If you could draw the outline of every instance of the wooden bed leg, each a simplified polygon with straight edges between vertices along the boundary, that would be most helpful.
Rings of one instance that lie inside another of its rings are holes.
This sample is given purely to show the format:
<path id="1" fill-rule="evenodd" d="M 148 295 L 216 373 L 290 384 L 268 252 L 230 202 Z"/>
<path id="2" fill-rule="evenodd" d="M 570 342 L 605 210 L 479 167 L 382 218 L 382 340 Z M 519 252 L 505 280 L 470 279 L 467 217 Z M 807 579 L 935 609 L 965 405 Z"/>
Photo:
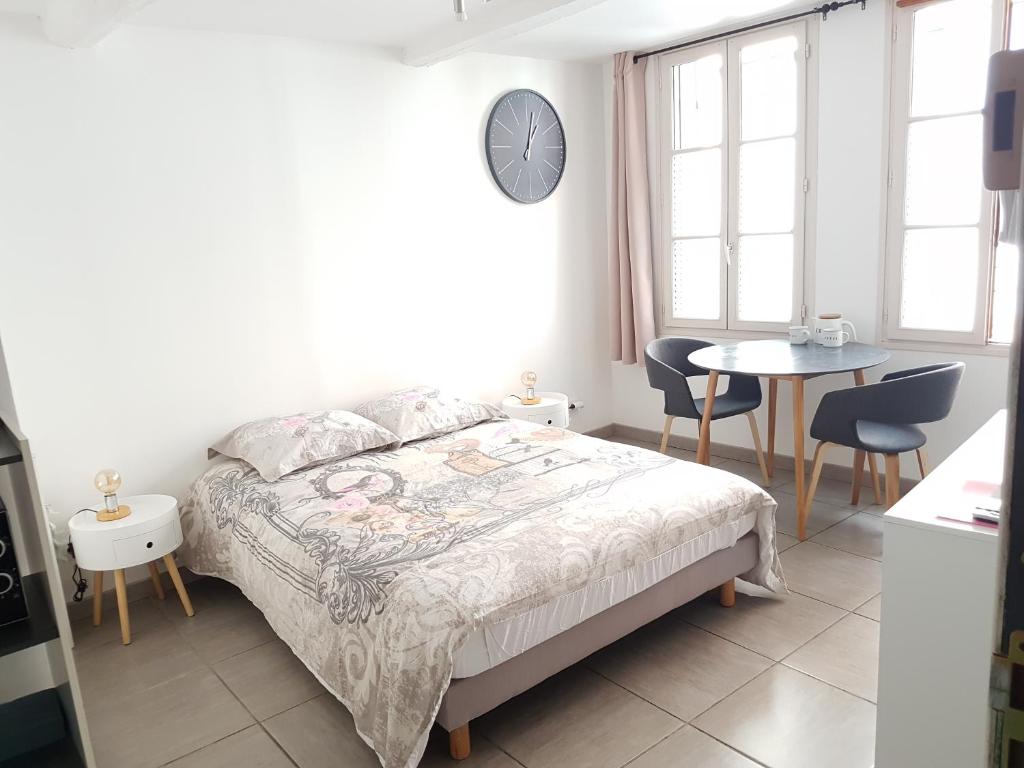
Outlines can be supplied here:
<path id="1" fill-rule="evenodd" d="M 730 580 L 722 584 L 719 589 L 719 603 L 724 607 L 733 607 L 735 604 L 736 595 L 735 586 L 735 579 L 730 579 Z"/>
<path id="2" fill-rule="evenodd" d="M 449 746 L 451 758 L 455 760 L 464 760 L 470 756 L 471 748 L 469 725 L 468 723 L 449 732 Z"/>

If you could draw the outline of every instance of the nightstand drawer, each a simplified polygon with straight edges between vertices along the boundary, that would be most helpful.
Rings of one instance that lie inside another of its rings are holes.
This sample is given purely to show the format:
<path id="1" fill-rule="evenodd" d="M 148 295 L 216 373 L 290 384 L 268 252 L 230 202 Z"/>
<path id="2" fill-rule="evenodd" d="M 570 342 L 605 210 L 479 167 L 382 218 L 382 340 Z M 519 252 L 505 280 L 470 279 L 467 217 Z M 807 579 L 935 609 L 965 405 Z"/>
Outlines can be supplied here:
<path id="1" fill-rule="evenodd" d="M 114 540 L 112 544 L 115 563 L 114 568 L 123 568 L 147 563 L 160 558 L 178 547 L 182 541 L 182 535 L 179 520 L 175 517 L 169 524 L 146 533 L 120 539 Z"/>

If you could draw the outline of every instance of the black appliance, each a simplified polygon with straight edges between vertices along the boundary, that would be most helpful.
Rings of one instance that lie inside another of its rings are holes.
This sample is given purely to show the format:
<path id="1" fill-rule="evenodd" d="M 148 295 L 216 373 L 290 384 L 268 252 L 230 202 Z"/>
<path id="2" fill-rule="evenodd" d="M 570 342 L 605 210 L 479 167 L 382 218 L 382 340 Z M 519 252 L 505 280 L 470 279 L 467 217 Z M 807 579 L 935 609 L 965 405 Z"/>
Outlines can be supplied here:
<path id="1" fill-rule="evenodd" d="M 6 509 L 0 499 L 0 626 L 23 620 L 28 618 L 28 611 L 16 560 L 8 517 Z"/>

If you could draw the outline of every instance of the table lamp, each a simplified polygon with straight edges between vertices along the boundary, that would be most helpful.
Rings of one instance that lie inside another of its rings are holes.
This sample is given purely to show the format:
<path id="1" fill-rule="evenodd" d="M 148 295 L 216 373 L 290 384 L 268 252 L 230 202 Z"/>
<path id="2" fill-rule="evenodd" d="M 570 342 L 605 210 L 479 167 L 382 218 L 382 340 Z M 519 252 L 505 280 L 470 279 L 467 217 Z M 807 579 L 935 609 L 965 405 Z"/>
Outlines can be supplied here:
<path id="1" fill-rule="evenodd" d="M 534 405 L 540 403 L 541 399 L 535 395 L 535 387 L 537 380 L 537 374 L 532 371 L 525 371 L 521 376 L 521 382 L 526 388 L 526 392 L 525 396 L 520 398 L 521 403 L 525 405 Z"/>
<path id="2" fill-rule="evenodd" d="M 97 513 L 96 519 L 100 522 L 108 522 L 121 519 L 131 514 L 130 506 L 119 504 L 117 496 L 117 491 L 123 483 L 119 474 L 115 469 L 104 469 L 97 473 L 94 479 L 95 486 L 104 496 L 104 509 Z"/>

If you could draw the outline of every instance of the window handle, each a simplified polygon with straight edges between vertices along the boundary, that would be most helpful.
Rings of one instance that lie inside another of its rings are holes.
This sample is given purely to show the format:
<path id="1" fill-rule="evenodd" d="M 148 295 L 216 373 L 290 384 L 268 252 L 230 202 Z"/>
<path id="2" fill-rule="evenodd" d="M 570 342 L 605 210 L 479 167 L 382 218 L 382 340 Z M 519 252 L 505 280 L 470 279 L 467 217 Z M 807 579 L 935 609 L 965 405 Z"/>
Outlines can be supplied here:
<path id="1" fill-rule="evenodd" d="M 732 242 L 729 242 L 725 244 L 723 251 L 728 266 L 732 268 L 732 258 L 734 246 Z"/>

